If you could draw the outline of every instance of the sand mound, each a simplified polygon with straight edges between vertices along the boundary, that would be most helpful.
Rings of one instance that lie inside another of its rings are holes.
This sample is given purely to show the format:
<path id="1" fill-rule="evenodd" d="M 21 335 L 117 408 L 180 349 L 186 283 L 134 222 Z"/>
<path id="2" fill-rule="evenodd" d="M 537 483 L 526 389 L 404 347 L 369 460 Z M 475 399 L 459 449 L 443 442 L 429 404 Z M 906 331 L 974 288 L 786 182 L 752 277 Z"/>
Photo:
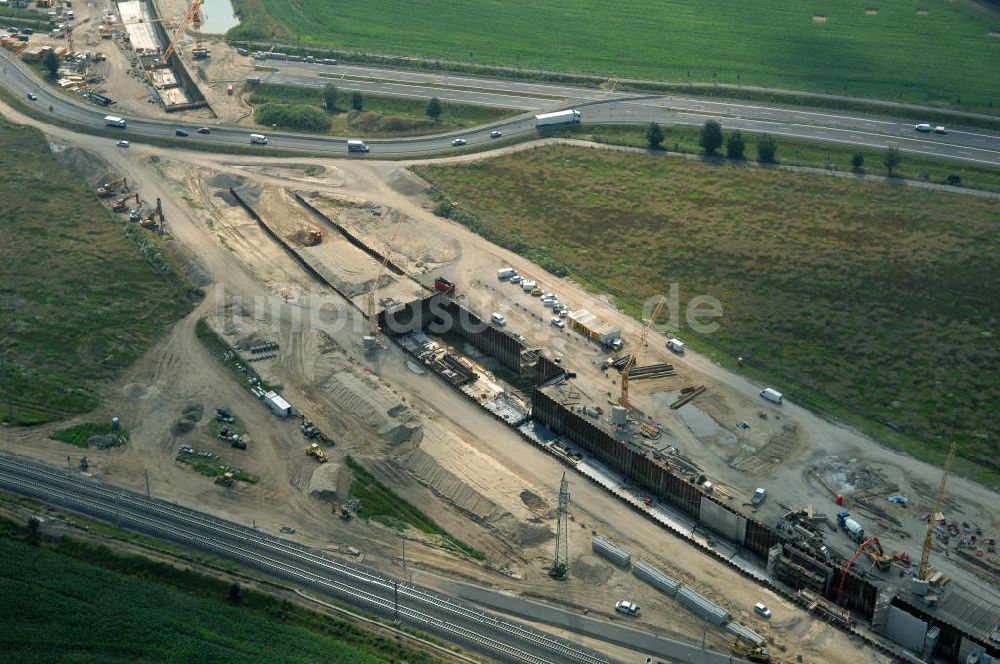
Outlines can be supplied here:
<path id="1" fill-rule="evenodd" d="M 332 501 L 337 499 L 338 491 L 337 491 L 341 466 L 338 464 L 328 462 L 316 466 L 310 479 L 307 490 L 308 494 L 322 500 L 327 500 Z"/>
<path id="2" fill-rule="evenodd" d="M 410 416 L 408 408 L 393 399 L 383 390 L 371 385 L 349 373 L 342 372 L 333 375 L 326 383 L 325 389 L 341 408 L 352 413 L 366 423 L 380 435 L 392 443 L 398 444 L 413 440 L 419 440 L 421 427 L 418 421 Z"/>

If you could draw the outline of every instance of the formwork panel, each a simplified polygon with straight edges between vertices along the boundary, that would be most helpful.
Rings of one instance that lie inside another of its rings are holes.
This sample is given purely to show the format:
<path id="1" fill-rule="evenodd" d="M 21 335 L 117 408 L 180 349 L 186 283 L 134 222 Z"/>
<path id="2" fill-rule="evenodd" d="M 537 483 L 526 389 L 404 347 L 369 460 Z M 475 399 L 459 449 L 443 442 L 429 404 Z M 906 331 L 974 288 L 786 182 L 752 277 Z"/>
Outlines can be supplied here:
<path id="1" fill-rule="evenodd" d="M 699 521 L 703 524 L 737 544 L 742 545 L 744 541 L 747 522 L 746 518 L 717 504 L 706 496 L 702 496 L 700 507 Z"/>
<path id="2" fill-rule="evenodd" d="M 628 551 L 604 539 L 596 537 L 592 539 L 592 550 L 599 555 L 622 567 L 626 568 L 630 565 L 631 555 Z"/>

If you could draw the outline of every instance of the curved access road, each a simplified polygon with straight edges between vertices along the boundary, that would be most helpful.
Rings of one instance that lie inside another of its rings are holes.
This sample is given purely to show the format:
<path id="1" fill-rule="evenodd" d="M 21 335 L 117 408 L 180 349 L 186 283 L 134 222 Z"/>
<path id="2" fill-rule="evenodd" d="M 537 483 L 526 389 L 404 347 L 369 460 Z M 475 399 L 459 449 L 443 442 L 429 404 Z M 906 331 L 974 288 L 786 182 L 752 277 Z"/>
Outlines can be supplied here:
<path id="1" fill-rule="evenodd" d="M 711 118 L 719 120 L 726 129 L 771 133 L 775 136 L 880 149 L 892 143 L 906 153 L 989 166 L 1000 166 L 1000 132 L 953 130 L 946 134 L 914 132 L 914 124 L 852 115 L 670 96 L 642 96 L 532 83 L 489 81 L 489 95 L 503 95 L 506 100 L 522 99 L 525 107 L 533 110 L 575 107 L 581 110 L 583 124 L 658 123 L 697 126 Z M 464 149 L 489 147 L 491 131 L 500 131 L 505 138 L 535 135 L 534 116 L 526 114 L 500 123 L 428 137 L 368 140 L 370 157 L 429 157 L 461 152 L 464 147 L 452 145 L 455 139 L 465 140 Z M 0 82 L 19 96 L 36 95 L 39 109 L 87 128 L 106 129 L 102 118 L 112 111 L 60 94 L 41 81 L 21 61 L 9 60 L 0 71 Z M 128 125 L 121 138 L 139 141 L 144 137 L 172 138 L 179 127 L 191 134 L 177 142 L 196 141 L 211 146 L 250 145 L 251 129 L 212 125 L 210 134 L 196 134 L 196 125 L 186 122 L 127 117 Z M 483 87 L 486 80 L 405 72 L 406 79 L 394 85 L 393 94 L 434 96 L 453 101 L 483 103 L 483 92 L 472 87 Z M 268 136 L 269 146 L 258 146 L 263 155 L 271 148 L 340 156 L 347 154 L 346 138 L 255 130 Z M 336 81 L 341 90 L 384 91 L 385 81 L 344 79 Z M 280 70 L 282 76 L 308 75 L 310 70 L 300 67 Z M 404 73 L 378 70 L 382 79 Z M 331 78 L 310 78 L 316 85 Z"/>

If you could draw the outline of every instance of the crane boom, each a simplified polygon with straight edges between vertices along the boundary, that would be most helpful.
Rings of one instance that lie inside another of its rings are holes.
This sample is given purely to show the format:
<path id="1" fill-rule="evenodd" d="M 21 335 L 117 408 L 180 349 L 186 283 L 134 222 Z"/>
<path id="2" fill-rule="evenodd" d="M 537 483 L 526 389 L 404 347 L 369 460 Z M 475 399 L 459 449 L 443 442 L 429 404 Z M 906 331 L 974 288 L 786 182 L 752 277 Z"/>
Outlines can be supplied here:
<path id="1" fill-rule="evenodd" d="M 175 51 L 177 43 L 189 24 L 193 21 L 198 22 L 197 18 L 198 12 L 202 4 L 203 0 L 193 0 L 191 5 L 175 31 L 167 48 L 161 57 L 160 64 L 163 65 L 167 63 L 171 54 Z"/>
<path id="2" fill-rule="evenodd" d="M 935 521 L 935 516 L 939 511 L 945 488 L 946 482 L 949 472 L 956 450 L 956 444 L 953 442 L 950 447 L 944 465 L 944 469 L 937 493 L 934 498 L 931 511 L 928 517 L 927 529 L 923 545 L 920 563 L 918 570 L 918 578 L 927 581 L 930 575 L 929 555 L 933 540 L 933 532 Z"/>
<path id="3" fill-rule="evenodd" d="M 379 286 L 379 283 L 387 267 L 391 253 L 391 249 L 405 216 L 400 213 L 391 237 L 386 246 L 385 254 L 372 286 L 368 294 L 366 311 L 371 327 L 371 336 L 376 337 L 380 331 L 375 309 L 375 293 Z"/>
<path id="4" fill-rule="evenodd" d="M 643 321 L 643 325 L 641 333 L 639 346 L 631 356 L 621 372 L 621 395 L 619 400 L 619 404 L 624 407 L 629 407 L 629 373 L 637 361 L 638 353 L 645 347 L 647 335 L 659 314 L 666 303 L 666 299 L 660 298 L 649 319 Z"/>

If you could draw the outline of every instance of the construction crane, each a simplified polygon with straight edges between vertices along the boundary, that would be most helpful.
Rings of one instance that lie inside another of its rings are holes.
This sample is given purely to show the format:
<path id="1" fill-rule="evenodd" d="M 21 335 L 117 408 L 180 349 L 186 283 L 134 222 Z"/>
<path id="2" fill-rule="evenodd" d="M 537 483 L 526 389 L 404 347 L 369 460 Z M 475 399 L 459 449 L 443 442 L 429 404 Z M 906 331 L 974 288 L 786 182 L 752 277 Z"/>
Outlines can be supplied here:
<path id="1" fill-rule="evenodd" d="M 859 556 L 864 553 L 870 556 L 875 564 L 881 569 L 887 569 L 891 563 L 890 557 L 885 554 L 880 542 L 877 537 L 872 537 L 862 542 L 858 547 L 850 559 L 845 563 L 841 569 L 841 578 L 839 583 L 836 597 L 836 601 L 838 605 L 840 604 L 844 587 L 849 570 Z"/>
<path id="2" fill-rule="evenodd" d="M 621 371 L 621 395 L 618 404 L 624 407 L 629 407 L 629 373 L 632 367 L 636 364 L 639 352 L 645 347 L 647 335 L 666 302 L 666 298 L 660 298 L 649 319 L 644 320 L 641 333 L 639 346 L 631 356 Z"/>
<path id="3" fill-rule="evenodd" d="M 953 441 L 950 447 L 945 462 L 942 477 L 928 517 L 927 528 L 922 550 L 918 573 L 918 579 L 928 581 L 931 574 L 931 568 L 929 562 L 930 548 L 931 550 L 936 515 L 939 511 L 945 488 L 947 478 L 956 450 L 956 445 Z"/>
<path id="4" fill-rule="evenodd" d="M 167 48 L 164 52 L 160 59 L 160 65 L 166 65 L 170 57 L 174 52 L 183 32 L 187 29 L 188 25 L 193 23 L 195 27 L 196 32 L 200 32 L 200 24 L 199 11 L 202 4 L 202 0 L 193 0 L 191 5 L 175 31 Z"/>
<path id="5" fill-rule="evenodd" d="M 555 579 L 562 580 L 566 578 L 568 571 L 568 510 L 569 498 L 568 483 L 564 472 L 561 481 L 558 499 L 557 516 L 557 526 L 556 543 L 554 559 L 548 574 Z"/>
<path id="6" fill-rule="evenodd" d="M 392 235 L 386 246 L 384 257 L 378 272 L 367 297 L 366 313 L 370 324 L 370 333 L 373 338 L 377 337 L 380 332 L 376 313 L 375 298 L 375 294 L 379 286 L 380 281 L 387 267 L 390 257 L 391 249 L 405 216 L 399 213 L 398 218 L 395 224 Z"/>

